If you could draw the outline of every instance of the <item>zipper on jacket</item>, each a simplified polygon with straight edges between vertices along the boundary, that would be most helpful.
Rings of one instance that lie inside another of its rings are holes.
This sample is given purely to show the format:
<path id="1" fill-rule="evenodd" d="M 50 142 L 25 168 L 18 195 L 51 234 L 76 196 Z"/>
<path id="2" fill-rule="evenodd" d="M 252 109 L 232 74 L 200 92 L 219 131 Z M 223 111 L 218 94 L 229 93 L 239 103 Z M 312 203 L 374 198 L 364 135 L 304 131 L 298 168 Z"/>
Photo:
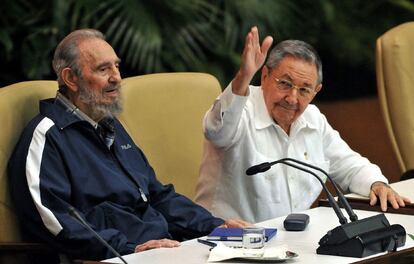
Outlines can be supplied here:
<path id="1" fill-rule="evenodd" d="M 117 158 L 117 157 L 114 152 L 113 152 L 107 148 L 106 147 L 106 151 L 109 151 L 110 155 L 113 160 L 118 166 L 132 182 L 136 184 L 138 188 L 140 195 L 144 203 L 148 202 L 148 199 L 144 192 L 141 188 L 139 184 L 129 173 L 122 165 L 122 164 Z"/>
<path id="2" fill-rule="evenodd" d="M 147 202 L 148 200 L 146 196 L 141 188 L 139 188 L 139 190 L 141 197 L 144 202 Z"/>

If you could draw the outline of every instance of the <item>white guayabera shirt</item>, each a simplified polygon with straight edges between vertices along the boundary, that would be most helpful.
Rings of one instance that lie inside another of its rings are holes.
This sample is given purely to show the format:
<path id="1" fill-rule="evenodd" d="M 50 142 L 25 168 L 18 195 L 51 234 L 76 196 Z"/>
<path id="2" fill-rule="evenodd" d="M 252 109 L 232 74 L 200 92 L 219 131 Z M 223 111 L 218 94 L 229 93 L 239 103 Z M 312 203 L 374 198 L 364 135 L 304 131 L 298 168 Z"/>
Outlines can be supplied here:
<path id="1" fill-rule="evenodd" d="M 317 179 L 306 173 L 282 164 L 274 165 L 269 171 L 249 177 L 245 172 L 250 166 L 289 157 L 312 164 L 326 170 L 342 189 L 367 196 L 372 183 L 376 181 L 388 182 L 378 167 L 351 149 L 328 123 L 325 117 L 315 105 L 309 105 L 302 115 L 292 124 L 289 137 L 282 128 L 273 121 L 266 108 L 261 87 L 249 86 L 249 96 L 239 96 L 232 93 L 230 84 L 215 102 L 204 118 L 205 137 L 204 152 L 195 201 L 210 210 L 214 215 L 224 218 L 239 218 L 254 223 L 308 209 L 323 189 Z M 325 175 L 319 174 L 322 179 L 326 180 Z"/>

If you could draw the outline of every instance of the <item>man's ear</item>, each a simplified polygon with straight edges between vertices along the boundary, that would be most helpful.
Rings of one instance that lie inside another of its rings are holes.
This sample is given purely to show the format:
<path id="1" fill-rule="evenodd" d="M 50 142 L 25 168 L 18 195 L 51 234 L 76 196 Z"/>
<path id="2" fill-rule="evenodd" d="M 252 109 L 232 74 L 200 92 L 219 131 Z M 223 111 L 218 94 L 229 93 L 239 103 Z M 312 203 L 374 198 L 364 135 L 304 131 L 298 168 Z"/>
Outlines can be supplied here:
<path id="1" fill-rule="evenodd" d="M 77 92 L 78 90 L 78 86 L 77 82 L 79 78 L 73 73 L 72 69 L 68 68 L 64 68 L 61 73 L 61 77 L 62 79 L 65 83 L 68 88 L 69 89 L 73 92 Z"/>
<path id="2" fill-rule="evenodd" d="M 322 83 L 319 83 L 321 84 L 317 85 L 314 91 L 315 91 L 315 93 L 312 98 L 311 101 L 313 100 L 316 95 L 316 93 L 318 93 L 322 88 Z"/>
<path id="3" fill-rule="evenodd" d="M 270 72 L 268 67 L 265 65 L 264 65 L 261 72 L 261 83 L 263 83 L 265 79 L 269 76 Z"/>
<path id="4" fill-rule="evenodd" d="M 322 83 L 318 84 L 320 85 L 317 85 L 316 89 L 315 87 L 315 92 L 318 93 L 322 88 Z"/>

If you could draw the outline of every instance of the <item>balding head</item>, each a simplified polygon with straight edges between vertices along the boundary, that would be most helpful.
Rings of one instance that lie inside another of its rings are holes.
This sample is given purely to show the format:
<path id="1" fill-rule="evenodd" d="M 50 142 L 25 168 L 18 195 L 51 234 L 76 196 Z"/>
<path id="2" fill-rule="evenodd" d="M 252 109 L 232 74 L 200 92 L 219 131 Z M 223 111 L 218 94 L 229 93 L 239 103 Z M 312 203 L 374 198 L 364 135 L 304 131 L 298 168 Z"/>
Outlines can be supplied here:
<path id="1" fill-rule="evenodd" d="M 93 29 L 80 29 L 72 32 L 63 39 L 58 45 L 55 51 L 54 56 L 52 63 L 53 68 L 57 76 L 57 79 L 60 91 L 65 95 L 67 91 L 66 86 L 63 80 L 61 75 L 63 69 L 67 68 L 71 68 L 75 75 L 81 77 L 81 72 L 79 62 L 79 45 L 82 41 L 90 39 L 100 39 L 105 40 L 104 35 L 100 31 Z"/>

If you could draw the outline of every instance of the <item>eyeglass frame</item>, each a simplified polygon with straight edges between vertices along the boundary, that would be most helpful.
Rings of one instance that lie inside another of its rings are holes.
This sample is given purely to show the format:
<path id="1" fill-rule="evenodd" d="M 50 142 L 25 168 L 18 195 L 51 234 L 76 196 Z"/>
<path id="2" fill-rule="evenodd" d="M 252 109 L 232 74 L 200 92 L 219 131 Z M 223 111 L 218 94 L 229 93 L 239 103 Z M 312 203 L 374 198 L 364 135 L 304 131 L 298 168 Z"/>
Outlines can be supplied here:
<path id="1" fill-rule="evenodd" d="M 285 79 L 280 79 L 276 77 L 273 77 L 273 78 L 276 82 L 276 86 L 280 91 L 287 92 L 291 91 L 293 89 L 297 90 L 299 95 L 304 98 L 307 99 L 312 99 L 312 95 L 313 96 L 318 93 L 315 91 L 316 90 L 309 87 L 304 86 L 300 86 L 293 84 L 294 83 L 290 81 Z M 290 88 L 286 89 L 282 89 L 280 88 L 281 82 L 286 82 L 286 85 L 291 86 Z M 302 95 L 301 90 L 301 89 L 305 90 L 309 92 L 309 98 L 306 96 Z"/>

